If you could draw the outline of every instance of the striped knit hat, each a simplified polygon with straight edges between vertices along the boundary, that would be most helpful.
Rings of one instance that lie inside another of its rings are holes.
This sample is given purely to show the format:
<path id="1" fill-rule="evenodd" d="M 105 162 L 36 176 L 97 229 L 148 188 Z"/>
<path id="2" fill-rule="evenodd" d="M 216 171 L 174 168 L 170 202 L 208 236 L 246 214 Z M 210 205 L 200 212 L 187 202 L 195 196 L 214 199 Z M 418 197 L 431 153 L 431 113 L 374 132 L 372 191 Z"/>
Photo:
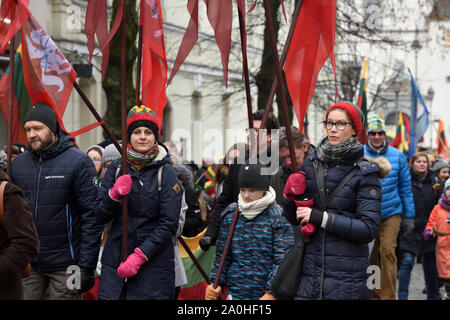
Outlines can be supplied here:
<path id="1" fill-rule="evenodd" d="M 385 123 L 383 119 L 382 119 L 377 115 L 373 115 L 368 122 L 368 130 L 366 131 L 370 132 L 374 130 L 380 130 L 384 132 L 386 132 Z"/>
<path id="2" fill-rule="evenodd" d="M 157 141 L 159 137 L 159 129 L 156 115 L 152 109 L 143 105 L 140 106 L 135 106 L 128 112 L 127 119 L 127 130 L 128 138 L 129 140 L 131 135 L 135 128 L 142 126 L 149 128 L 155 136 Z"/>

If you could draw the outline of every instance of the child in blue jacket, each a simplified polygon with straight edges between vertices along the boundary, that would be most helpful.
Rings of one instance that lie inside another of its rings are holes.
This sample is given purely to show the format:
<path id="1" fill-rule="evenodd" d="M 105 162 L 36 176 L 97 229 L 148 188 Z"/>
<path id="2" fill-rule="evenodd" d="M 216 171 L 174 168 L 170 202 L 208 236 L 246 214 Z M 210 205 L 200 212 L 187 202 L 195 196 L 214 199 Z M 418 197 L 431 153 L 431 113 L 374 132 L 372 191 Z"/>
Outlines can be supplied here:
<path id="1" fill-rule="evenodd" d="M 270 185 L 270 175 L 264 175 L 263 168 L 259 165 L 246 165 L 241 168 L 239 175 L 240 192 L 237 204 L 232 202 L 222 213 L 222 221 L 216 249 L 216 258 L 210 276 L 211 284 L 207 287 L 205 298 L 209 300 L 216 300 L 222 289 L 226 287 L 226 295 L 235 300 L 246 300 L 273 299 L 271 288 L 272 281 L 285 254 L 295 242 L 292 228 L 284 216 L 282 208 L 275 201 L 275 191 Z M 213 288 L 214 282 L 234 213 L 237 205 L 239 205 L 239 216 L 217 288 Z"/>

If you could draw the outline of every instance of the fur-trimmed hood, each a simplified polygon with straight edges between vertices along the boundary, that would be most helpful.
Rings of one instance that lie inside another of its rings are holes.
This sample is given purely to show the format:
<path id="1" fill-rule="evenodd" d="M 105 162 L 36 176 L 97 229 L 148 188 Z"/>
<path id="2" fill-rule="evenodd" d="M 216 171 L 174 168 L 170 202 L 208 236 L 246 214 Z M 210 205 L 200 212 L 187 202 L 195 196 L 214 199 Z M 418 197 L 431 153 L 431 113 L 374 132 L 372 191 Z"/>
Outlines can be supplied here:
<path id="1" fill-rule="evenodd" d="M 376 163 L 379 168 L 379 172 L 378 174 L 379 178 L 383 178 L 387 176 L 390 172 L 391 168 L 391 164 L 389 162 L 385 157 L 381 156 L 377 157 L 378 158 L 373 158 L 369 156 L 365 155 L 365 157 L 368 161 Z"/>

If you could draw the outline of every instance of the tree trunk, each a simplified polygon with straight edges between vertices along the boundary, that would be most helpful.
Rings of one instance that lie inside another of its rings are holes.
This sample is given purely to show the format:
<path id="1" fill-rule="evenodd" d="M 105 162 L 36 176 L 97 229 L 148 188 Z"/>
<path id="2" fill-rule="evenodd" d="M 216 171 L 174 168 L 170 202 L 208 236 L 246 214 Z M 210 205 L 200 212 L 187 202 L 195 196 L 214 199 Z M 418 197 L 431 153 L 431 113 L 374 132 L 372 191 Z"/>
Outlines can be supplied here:
<path id="1" fill-rule="evenodd" d="M 258 109 L 265 109 L 266 104 L 275 76 L 275 71 L 273 63 L 272 53 L 267 25 L 266 24 L 264 34 L 264 41 L 263 56 L 260 69 L 255 78 L 258 91 L 258 98 L 257 105 Z M 273 20 L 273 27 L 275 32 L 277 44 L 278 44 L 278 33 L 280 26 L 280 19 L 284 19 L 283 15 L 278 15 L 280 7 L 280 1 L 276 0 L 277 1 L 271 1 L 271 12 Z M 284 86 L 285 86 L 286 99 L 288 106 L 288 112 L 291 120 L 293 115 L 292 103 L 286 85 L 285 78 L 283 73 Z M 283 117 L 282 112 L 278 112 L 278 117 L 281 125 L 285 124 Z M 281 102 L 277 93 L 276 100 L 278 106 L 278 110 L 281 110 Z"/>
<path id="2" fill-rule="evenodd" d="M 102 86 L 106 94 L 107 108 L 106 112 L 103 118 L 110 128 L 114 135 L 119 139 L 121 135 L 121 96 L 120 83 L 121 79 L 120 56 L 120 28 L 113 38 L 110 43 L 110 57 L 107 71 L 102 82 Z M 134 81 L 133 74 L 134 66 L 137 56 L 137 51 L 136 42 L 138 30 L 138 16 L 136 8 L 136 0 L 125 1 L 126 19 L 126 29 L 127 35 L 126 39 L 127 53 L 126 63 L 128 72 L 126 76 L 127 88 L 127 96 L 126 103 L 129 110 L 134 106 L 136 90 L 134 86 Z M 113 12 L 112 17 L 115 17 L 120 0 L 113 0 Z M 112 19 L 111 26 L 114 23 Z"/>

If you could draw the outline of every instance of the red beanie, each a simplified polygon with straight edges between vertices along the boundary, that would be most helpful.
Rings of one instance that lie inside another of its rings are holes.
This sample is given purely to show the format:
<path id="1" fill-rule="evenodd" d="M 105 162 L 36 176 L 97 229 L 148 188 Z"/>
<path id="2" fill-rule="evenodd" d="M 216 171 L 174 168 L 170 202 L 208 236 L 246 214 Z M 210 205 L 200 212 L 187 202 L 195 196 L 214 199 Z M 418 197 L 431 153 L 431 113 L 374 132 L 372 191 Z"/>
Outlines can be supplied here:
<path id="1" fill-rule="evenodd" d="M 341 109 L 347 112 L 350 117 L 352 121 L 355 132 L 355 135 L 358 136 L 361 130 L 364 116 L 359 107 L 354 104 L 353 103 L 344 101 L 345 102 L 339 102 L 329 107 L 326 113 L 326 121 L 328 118 L 328 116 L 331 110 L 336 109 Z"/>

